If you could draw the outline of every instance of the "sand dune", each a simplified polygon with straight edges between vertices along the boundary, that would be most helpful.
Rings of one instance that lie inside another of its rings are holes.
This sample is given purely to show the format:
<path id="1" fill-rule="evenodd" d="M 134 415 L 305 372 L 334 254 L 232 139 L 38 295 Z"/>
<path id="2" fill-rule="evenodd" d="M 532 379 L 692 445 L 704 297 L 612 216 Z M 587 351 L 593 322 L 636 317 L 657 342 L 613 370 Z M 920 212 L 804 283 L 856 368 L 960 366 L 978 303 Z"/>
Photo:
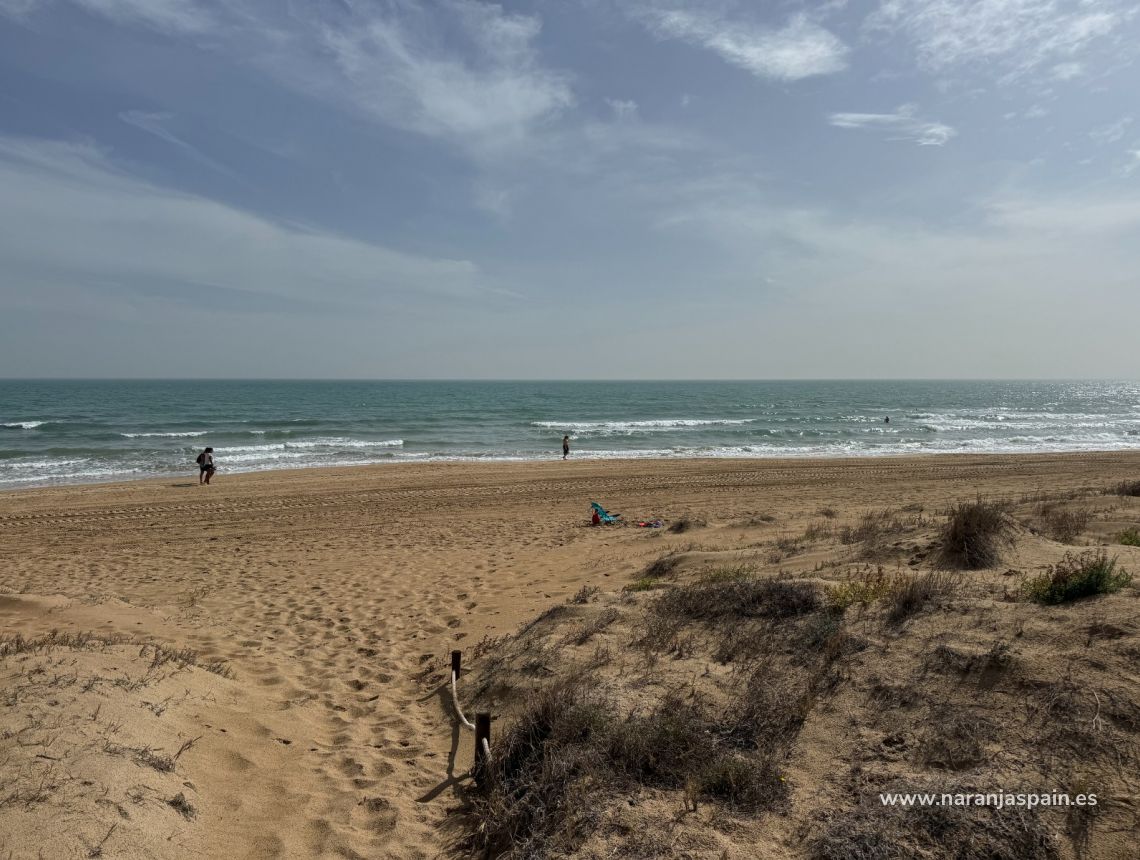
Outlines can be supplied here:
<path id="1" fill-rule="evenodd" d="M 472 739 L 456 728 L 442 683 L 447 652 L 508 632 L 587 585 L 616 593 L 666 549 L 682 550 L 699 566 L 701 554 L 774 568 L 781 540 L 800 534 L 829 507 L 836 523 L 851 523 L 868 510 L 917 506 L 929 512 L 963 498 L 1099 490 L 1140 473 L 1140 453 L 1077 456 L 955 457 L 845 461 L 661 461 L 417 465 L 226 476 L 203 488 L 190 479 L 14 492 L 0 494 L 0 621 L 9 653 L 0 658 L 0 856 L 217 857 L 434 857 L 446 853 L 456 834 L 455 811 L 463 802 Z M 595 499 L 632 517 L 704 520 L 709 526 L 689 534 L 586 526 L 587 504 Z M 1079 542 L 1106 540 L 1137 513 L 1101 505 Z M 824 540 L 786 562 L 802 570 L 838 557 L 841 549 Z M 1018 558 L 1027 567 L 1053 562 L 1067 547 L 1047 540 Z M 1121 556 L 1140 569 L 1140 550 L 1120 547 Z"/>

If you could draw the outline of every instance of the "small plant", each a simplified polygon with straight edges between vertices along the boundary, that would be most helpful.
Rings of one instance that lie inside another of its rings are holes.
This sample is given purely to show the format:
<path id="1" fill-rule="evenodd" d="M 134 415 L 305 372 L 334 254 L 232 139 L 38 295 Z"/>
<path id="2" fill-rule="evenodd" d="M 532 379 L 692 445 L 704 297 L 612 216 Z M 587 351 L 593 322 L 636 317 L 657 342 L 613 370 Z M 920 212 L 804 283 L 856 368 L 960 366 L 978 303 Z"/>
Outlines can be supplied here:
<path id="1" fill-rule="evenodd" d="M 1091 512 L 1086 508 L 1048 508 L 1042 516 L 1046 532 L 1055 540 L 1062 543 L 1072 543 L 1086 528 L 1092 516 Z"/>
<path id="2" fill-rule="evenodd" d="M 594 635 L 602 632 L 621 616 L 619 611 L 611 607 L 602 611 L 593 618 L 565 637 L 563 641 L 580 646 L 589 641 Z"/>
<path id="3" fill-rule="evenodd" d="M 682 517 L 670 525 L 667 530 L 671 533 L 678 534 L 697 528 L 705 526 L 706 522 L 700 519 L 691 517 Z"/>
<path id="4" fill-rule="evenodd" d="M 197 811 L 195 807 L 188 801 L 183 793 L 179 792 L 176 796 L 166 801 L 166 803 L 186 819 L 191 821 L 196 815 Z"/>
<path id="5" fill-rule="evenodd" d="M 1140 497 L 1140 480 L 1122 481 L 1114 487 L 1112 491 L 1116 495 L 1132 497 Z"/>
<path id="6" fill-rule="evenodd" d="M 668 576 L 674 572 L 678 566 L 681 560 L 680 555 L 674 553 L 670 553 L 658 559 L 647 566 L 643 572 L 643 578 L 659 579 Z"/>
<path id="7" fill-rule="evenodd" d="M 913 577 L 901 577 L 893 583 L 890 593 L 887 617 L 890 622 L 898 623 L 922 610 L 928 603 L 953 593 L 957 587 L 957 581 L 950 575 L 943 571 L 932 571 Z"/>
<path id="8" fill-rule="evenodd" d="M 1012 542 L 1011 536 L 1012 524 L 1007 512 L 1007 506 L 1001 503 L 988 501 L 979 498 L 974 502 L 958 504 L 951 508 L 941 534 L 941 559 L 950 566 L 968 570 L 977 570 L 995 566 L 1000 560 L 1002 548 Z"/>
<path id="9" fill-rule="evenodd" d="M 644 576 L 633 582 L 624 586 L 623 591 L 628 592 L 642 592 L 652 590 L 659 586 L 659 582 L 657 578 L 650 576 Z"/>
<path id="10" fill-rule="evenodd" d="M 1140 529 L 1133 527 L 1121 532 L 1118 536 L 1118 542 L 1123 545 L 1136 547 L 1140 547 Z"/>
<path id="11" fill-rule="evenodd" d="M 579 605 L 588 604 L 600 590 L 597 586 L 584 585 L 568 602 L 572 604 Z"/>
<path id="12" fill-rule="evenodd" d="M 867 570 L 845 581 L 826 587 L 826 600 L 829 608 L 840 613 L 855 604 L 866 606 L 887 595 L 891 587 L 891 581 L 880 564 L 874 571 Z"/>
<path id="13" fill-rule="evenodd" d="M 829 506 L 819 509 L 818 514 L 826 519 L 834 519 L 838 514 L 835 508 Z"/>
<path id="14" fill-rule="evenodd" d="M 813 542 L 820 539 L 829 538 L 834 535 L 834 529 L 830 522 L 825 521 L 810 524 L 805 531 L 803 535 L 803 540 L 807 542 Z"/>
<path id="15" fill-rule="evenodd" d="M 1105 551 L 1101 550 L 1076 556 L 1068 554 L 1057 564 L 1050 567 L 1048 571 L 1027 581 L 1022 588 L 1029 600 L 1048 605 L 1055 605 L 1095 595 L 1115 592 L 1132 582 L 1132 574 L 1116 568 L 1116 559 L 1109 559 Z"/>

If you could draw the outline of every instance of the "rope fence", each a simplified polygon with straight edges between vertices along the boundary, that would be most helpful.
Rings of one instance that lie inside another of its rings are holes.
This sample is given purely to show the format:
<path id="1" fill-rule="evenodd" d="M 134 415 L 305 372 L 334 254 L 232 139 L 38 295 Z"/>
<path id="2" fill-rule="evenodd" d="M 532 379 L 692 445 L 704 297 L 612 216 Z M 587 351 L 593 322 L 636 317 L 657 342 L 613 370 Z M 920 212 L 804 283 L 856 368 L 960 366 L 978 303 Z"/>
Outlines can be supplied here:
<path id="1" fill-rule="evenodd" d="M 474 724 L 463 713 L 458 696 L 457 683 L 461 673 L 461 650 L 452 650 L 451 655 L 451 689 L 453 706 L 461 724 L 475 733 L 475 747 L 472 773 L 477 783 L 481 783 L 485 766 L 491 757 L 490 739 L 491 731 L 491 714 L 482 712 L 476 713 Z"/>

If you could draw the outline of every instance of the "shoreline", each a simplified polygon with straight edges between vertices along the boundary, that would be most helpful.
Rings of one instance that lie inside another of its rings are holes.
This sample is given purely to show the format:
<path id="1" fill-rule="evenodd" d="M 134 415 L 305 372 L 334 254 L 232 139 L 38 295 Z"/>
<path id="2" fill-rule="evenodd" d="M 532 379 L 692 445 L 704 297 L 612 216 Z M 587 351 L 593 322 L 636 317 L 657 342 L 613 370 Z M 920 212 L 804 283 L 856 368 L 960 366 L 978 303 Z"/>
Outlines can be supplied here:
<path id="1" fill-rule="evenodd" d="M 224 482 L 257 480 L 288 476 L 320 477 L 332 475 L 377 474 L 394 467 L 401 470 L 422 471 L 470 468 L 487 470 L 536 468 L 544 466 L 576 467 L 580 466 L 615 467 L 637 464 L 689 468 L 716 464 L 724 468 L 739 469 L 751 464 L 772 464 L 784 466 L 795 464 L 849 464 L 887 462 L 903 464 L 928 460 L 966 461 L 979 459 L 1022 460 L 1042 462 L 1057 459 L 1074 459 L 1135 458 L 1140 465 L 1140 445 L 1134 448 L 1079 451 L 979 452 L 868 453 L 848 456 L 817 456 L 687 457 L 593 457 L 581 456 L 564 461 L 557 454 L 546 458 L 459 458 L 451 459 L 384 461 L 345 465 L 313 465 L 229 472 L 221 468 L 217 471 Z M 0 486 L 0 498 L 23 493 L 33 494 L 72 491 L 82 488 L 122 488 L 138 486 L 176 486 L 167 482 L 197 481 L 197 472 L 141 476 L 137 478 Z"/>

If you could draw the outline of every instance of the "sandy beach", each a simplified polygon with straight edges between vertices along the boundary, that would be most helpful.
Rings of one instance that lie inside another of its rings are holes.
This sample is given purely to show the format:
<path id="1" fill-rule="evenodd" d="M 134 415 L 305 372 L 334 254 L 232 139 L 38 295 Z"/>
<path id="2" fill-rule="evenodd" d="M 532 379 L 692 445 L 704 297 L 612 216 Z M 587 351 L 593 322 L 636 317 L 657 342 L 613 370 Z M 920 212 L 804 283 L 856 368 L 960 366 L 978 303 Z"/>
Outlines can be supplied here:
<path id="1" fill-rule="evenodd" d="M 205 488 L 193 477 L 0 493 L 0 778 L 0 857 L 13 857 L 436 857 L 452 852 L 472 754 L 472 737 L 456 727 L 443 677 L 449 651 L 507 634 L 588 586 L 616 595 L 655 559 L 672 552 L 697 569 L 710 558 L 733 559 L 762 570 L 842 577 L 849 548 L 826 536 L 802 548 L 786 546 L 813 523 L 855 524 L 866 512 L 889 509 L 937 513 L 953 502 L 975 499 L 1081 498 L 1091 518 L 1071 545 L 1026 531 L 1001 567 L 969 574 L 990 599 L 1009 567 L 1028 572 L 1055 562 L 1074 547 L 1113 543 L 1113 535 L 1140 521 L 1140 500 L 1103 495 L 1112 484 L 1140 477 L 1140 452 L 1077 455 L 963 456 L 845 460 L 697 460 L 404 465 L 218 476 Z M 1063 624 L 1084 630 L 1093 615 L 1113 617 L 1116 648 L 1140 648 L 1134 588 L 1074 611 Z M 682 534 L 634 527 L 590 528 L 587 505 L 596 500 L 628 519 L 691 520 L 704 526 Z M 1125 857 L 1136 824 L 1135 805 L 1116 836 L 1088 856 Z M 1135 699 L 1140 686 L 1133 657 L 1099 663 Z M 799 757 L 803 792 L 831 763 L 807 746 Z M 798 856 L 794 834 L 777 829 L 771 856 Z M 739 840 L 710 847 L 708 856 L 752 856 Z M 1140 570 L 1140 547 L 1113 546 L 1125 568 Z M 886 564 L 906 569 L 905 553 Z"/>

